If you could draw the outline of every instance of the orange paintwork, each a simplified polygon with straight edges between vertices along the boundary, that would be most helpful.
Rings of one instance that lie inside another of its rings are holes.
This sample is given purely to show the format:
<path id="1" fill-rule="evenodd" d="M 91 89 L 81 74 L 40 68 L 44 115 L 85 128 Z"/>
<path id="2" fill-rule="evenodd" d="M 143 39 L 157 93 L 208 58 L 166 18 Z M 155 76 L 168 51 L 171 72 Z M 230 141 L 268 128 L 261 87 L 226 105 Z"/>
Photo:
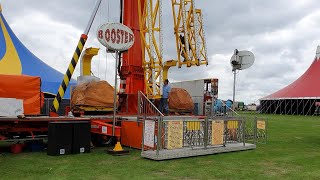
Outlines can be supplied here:
<path id="1" fill-rule="evenodd" d="M 40 77 L 29 76 L 23 75 L 5 75 L 1 74 L 0 77 L 0 98 L 12 98 L 21 99 L 23 100 L 24 112 L 25 115 L 36 115 L 40 114 L 41 107 L 43 104 L 43 95 L 41 92 L 41 81 Z"/>
<path id="2" fill-rule="evenodd" d="M 142 145 L 142 139 L 143 125 L 142 123 L 132 122 L 127 121 L 126 123 L 125 121 L 121 123 L 121 144 L 125 146 L 141 149 Z"/>

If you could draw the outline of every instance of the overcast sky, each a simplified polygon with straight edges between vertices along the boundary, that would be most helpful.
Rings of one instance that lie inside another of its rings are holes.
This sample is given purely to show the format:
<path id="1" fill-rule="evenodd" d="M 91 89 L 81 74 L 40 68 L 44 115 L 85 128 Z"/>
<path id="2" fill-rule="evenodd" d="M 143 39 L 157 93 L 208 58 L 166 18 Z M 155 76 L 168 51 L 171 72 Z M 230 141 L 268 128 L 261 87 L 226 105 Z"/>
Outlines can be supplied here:
<path id="1" fill-rule="evenodd" d="M 177 69 L 173 68 L 169 74 L 169 80 L 174 81 L 192 80 L 206 78 L 219 78 L 219 98 L 224 99 L 232 99 L 233 76 L 230 64 L 230 59 L 235 49 L 252 51 L 255 55 L 255 64 L 249 69 L 243 70 L 237 74 L 236 99 L 248 103 L 257 102 L 261 98 L 284 87 L 292 82 L 305 72 L 314 59 L 317 45 L 320 44 L 320 8 L 318 0 L 301 0 L 297 1 L 287 0 L 270 0 L 266 1 L 248 0 L 235 1 L 231 0 L 196 0 L 196 7 L 202 9 L 204 16 L 204 27 L 206 34 L 209 59 L 209 66 Z M 21 41 L 37 56 L 49 65 L 60 71 L 65 73 L 79 38 L 86 26 L 95 3 L 91 0 L 56 0 L 52 1 L 34 0 L 0 0 L 2 5 L 3 13 L 12 29 Z M 117 0 L 104 0 L 93 25 L 86 47 L 99 47 L 103 49 L 95 37 L 96 29 L 100 24 L 119 20 L 119 4 Z M 114 84 L 114 59 L 110 54 L 107 58 L 104 50 L 100 50 L 100 54 L 93 59 L 92 70 L 95 75 Z M 173 33 L 170 0 L 164 0 L 164 20 L 166 36 L 164 40 L 165 46 L 164 53 L 166 58 L 175 58 L 174 49 Z M 80 75 L 78 66 L 73 76 L 75 78 Z"/>

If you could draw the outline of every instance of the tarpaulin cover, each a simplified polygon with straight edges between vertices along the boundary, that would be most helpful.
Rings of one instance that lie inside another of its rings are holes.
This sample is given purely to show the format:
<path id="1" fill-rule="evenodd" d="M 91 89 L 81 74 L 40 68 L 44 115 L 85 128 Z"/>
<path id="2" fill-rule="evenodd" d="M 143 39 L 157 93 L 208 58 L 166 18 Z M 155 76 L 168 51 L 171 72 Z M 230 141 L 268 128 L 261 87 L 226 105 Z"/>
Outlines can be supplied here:
<path id="1" fill-rule="evenodd" d="M 14 98 L 23 100 L 23 104 L 24 112 L 25 115 L 36 115 L 40 114 L 40 111 L 42 103 L 43 103 L 41 91 L 41 81 L 40 77 L 29 76 L 21 75 L 1 75 L 0 73 L 0 97 L 5 98 Z"/>
<path id="2" fill-rule="evenodd" d="M 188 111 L 193 111 L 194 107 L 194 104 L 192 98 L 188 92 L 184 89 L 180 88 L 172 88 L 170 93 L 169 94 L 169 109 L 171 110 Z"/>
<path id="3" fill-rule="evenodd" d="M 113 108 L 114 98 L 114 89 L 108 82 L 104 81 L 100 81 L 98 82 L 92 82 L 86 83 L 79 85 L 73 90 L 71 98 L 71 105 L 74 106 L 91 106 L 98 107 Z"/>

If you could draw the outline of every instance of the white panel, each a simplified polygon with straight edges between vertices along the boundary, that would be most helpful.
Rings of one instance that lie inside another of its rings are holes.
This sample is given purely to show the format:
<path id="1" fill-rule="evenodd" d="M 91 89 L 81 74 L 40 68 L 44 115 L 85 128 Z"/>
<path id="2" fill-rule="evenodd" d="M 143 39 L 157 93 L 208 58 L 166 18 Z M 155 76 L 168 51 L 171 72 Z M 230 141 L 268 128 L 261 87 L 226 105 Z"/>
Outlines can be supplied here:
<path id="1" fill-rule="evenodd" d="M 204 88 L 204 80 L 195 80 L 193 81 L 189 81 L 179 82 L 171 83 L 172 88 L 173 87 L 186 89 L 190 95 L 191 96 L 202 96 L 203 98 Z"/>
<path id="2" fill-rule="evenodd" d="M 204 86 L 204 79 L 199 79 L 201 80 L 185 81 L 181 82 L 177 82 L 171 83 L 171 87 L 178 88 L 182 88 L 188 91 L 188 92 L 192 98 L 194 103 L 198 103 L 198 115 L 203 115 L 203 110 Z"/>
<path id="3" fill-rule="evenodd" d="M 145 119 L 144 135 L 144 145 L 147 146 L 148 146 L 153 148 L 154 146 L 155 141 L 154 140 L 155 136 L 154 138 L 155 127 L 155 123 L 154 121 L 146 120 Z"/>
<path id="4" fill-rule="evenodd" d="M 15 116 L 22 115 L 24 111 L 23 106 L 23 100 L 16 99 L 12 98 L 0 98 L 0 116 L 4 116 L 8 117 L 11 116 Z"/>

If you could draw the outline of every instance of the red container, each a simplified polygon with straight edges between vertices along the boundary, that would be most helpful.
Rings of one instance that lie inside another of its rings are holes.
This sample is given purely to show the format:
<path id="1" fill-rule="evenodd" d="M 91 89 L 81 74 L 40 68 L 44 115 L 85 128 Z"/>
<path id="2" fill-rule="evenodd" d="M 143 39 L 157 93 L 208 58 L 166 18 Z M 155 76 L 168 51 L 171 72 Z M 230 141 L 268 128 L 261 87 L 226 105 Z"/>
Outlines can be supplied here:
<path id="1" fill-rule="evenodd" d="M 14 144 L 10 146 L 10 149 L 13 154 L 17 154 L 22 152 L 23 150 L 24 144 Z"/>

